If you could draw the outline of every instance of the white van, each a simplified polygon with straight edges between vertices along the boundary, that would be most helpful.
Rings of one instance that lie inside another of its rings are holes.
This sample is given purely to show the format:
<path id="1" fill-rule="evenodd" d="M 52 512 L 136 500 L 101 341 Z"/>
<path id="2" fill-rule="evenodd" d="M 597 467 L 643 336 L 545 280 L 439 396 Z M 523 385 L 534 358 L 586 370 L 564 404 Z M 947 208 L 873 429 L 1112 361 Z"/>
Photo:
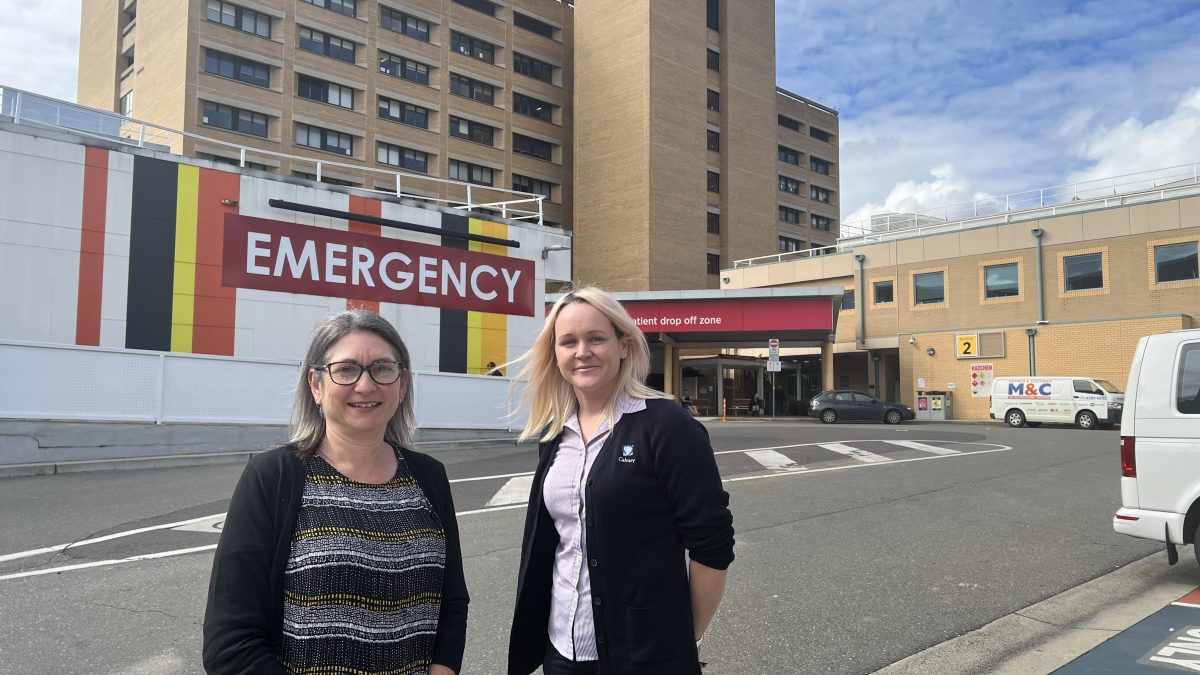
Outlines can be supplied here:
<path id="1" fill-rule="evenodd" d="M 1124 395 L 1119 388 L 1106 380 L 1088 377 L 1031 377 L 994 378 L 989 414 L 992 419 L 1001 419 L 1013 427 L 1029 426 L 1036 427 L 1044 422 L 1074 424 L 1084 429 L 1107 428 L 1120 421 L 1124 402 Z"/>
<path id="2" fill-rule="evenodd" d="M 1121 433 L 1121 507 L 1114 516 L 1113 527 L 1116 532 L 1163 542 L 1167 545 L 1169 561 L 1173 564 L 1178 558 L 1174 545 L 1192 543 L 1200 563 L 1200 548 L 1195 545 L 1200 535 L 1200 330 L 1186 330 L 1140 338 L 1135 354 L 1128 382 L 1127 407 Z"/>

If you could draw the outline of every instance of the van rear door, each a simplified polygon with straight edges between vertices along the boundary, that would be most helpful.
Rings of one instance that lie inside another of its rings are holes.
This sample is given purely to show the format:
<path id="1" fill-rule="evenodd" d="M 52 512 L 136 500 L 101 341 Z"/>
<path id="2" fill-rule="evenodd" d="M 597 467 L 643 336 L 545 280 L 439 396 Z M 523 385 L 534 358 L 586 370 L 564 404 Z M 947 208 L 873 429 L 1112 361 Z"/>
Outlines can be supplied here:
<path id="1" fill-rule="evenodd" d="M 1136 416 L 1136 472 L 1138 508 L 1148 510 L 1185 513 L 1200 489 L 1200 339 L 1185 339 L 1176 333 L 1149 337 L 1150 342 L 1142 355 L 1141 373 L 1134 404 L 1137 410 L 1130 410 L 1126 416 Z"/>

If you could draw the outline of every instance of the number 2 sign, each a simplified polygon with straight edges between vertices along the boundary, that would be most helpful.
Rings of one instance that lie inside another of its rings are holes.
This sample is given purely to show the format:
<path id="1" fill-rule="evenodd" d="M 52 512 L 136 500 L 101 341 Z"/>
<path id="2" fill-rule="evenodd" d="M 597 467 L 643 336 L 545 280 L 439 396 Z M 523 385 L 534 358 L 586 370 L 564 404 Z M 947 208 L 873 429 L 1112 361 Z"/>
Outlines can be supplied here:
<path id="1" fill-rule="evenodd" d="M 968 335 L 959 335 L 955 336 L 956 354 L 956 358 L 963 359 L 978 358 L 978 336 L 974 334 Z"/>

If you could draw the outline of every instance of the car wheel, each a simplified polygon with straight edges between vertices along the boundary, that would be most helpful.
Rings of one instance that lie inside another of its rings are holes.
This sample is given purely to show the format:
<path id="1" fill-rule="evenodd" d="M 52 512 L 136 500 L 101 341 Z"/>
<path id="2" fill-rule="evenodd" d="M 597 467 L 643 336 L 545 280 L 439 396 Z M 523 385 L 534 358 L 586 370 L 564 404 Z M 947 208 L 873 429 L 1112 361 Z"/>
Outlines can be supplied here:
<path id="1" fill-rule="evenodd" d="M 1007 412 L 1005 418 L 1007 424 L 1011 427 L 1021 427 L 1025 425 L 1026 421 L 1024 413 L 1018 409 L 1013 409 Z"/>
<path id="2" fill-rule="evenodd" d="M 832 424 L 836 422 L 837 418 L 837 414 L 835 410 L 831 409 L 827 409 L 821 412 L 820 418 L 822 422 L 828 424 Z"/>
<path id="3" fill-rule="evenodd" d="M 1085 409 L 1078 414 L 1076 422 L 1079 428 L 1087 430 L 1095 429 L 1097 426 L 1097 418 L 1095 414 Z"/>
<path id="4" fill-rule="evenodd" d="M 893 425 L 900 424 L 902 420 L 902 414 L 896 410 L 890 410 L 885 414 L 884 421 L 885 423 Z"/>

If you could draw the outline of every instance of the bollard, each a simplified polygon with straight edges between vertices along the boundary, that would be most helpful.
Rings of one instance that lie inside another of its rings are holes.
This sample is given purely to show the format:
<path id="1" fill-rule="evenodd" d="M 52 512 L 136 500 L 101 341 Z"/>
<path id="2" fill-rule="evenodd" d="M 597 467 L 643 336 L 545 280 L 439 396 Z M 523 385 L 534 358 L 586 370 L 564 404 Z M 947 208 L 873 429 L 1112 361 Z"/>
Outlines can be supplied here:
<path id="1" fill-rule="evenodd" d="M 722 421 L 727 423 L 727 410 L 728 404 L 727 399 L 722 398 Z"/>

